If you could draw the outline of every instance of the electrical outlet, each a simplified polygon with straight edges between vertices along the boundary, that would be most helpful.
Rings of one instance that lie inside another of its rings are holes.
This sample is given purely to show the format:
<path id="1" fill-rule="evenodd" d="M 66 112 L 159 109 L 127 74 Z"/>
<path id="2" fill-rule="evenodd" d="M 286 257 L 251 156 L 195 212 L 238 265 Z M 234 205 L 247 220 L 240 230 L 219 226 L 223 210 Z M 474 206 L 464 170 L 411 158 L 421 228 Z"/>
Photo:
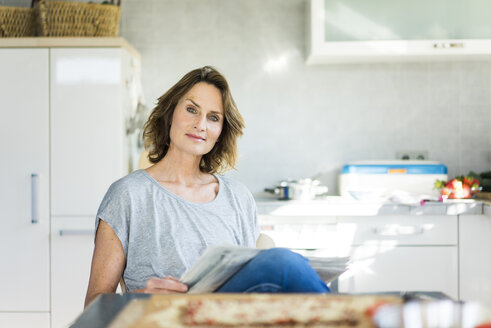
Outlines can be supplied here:
<path id="1" fill-rule="evenodd" d="M 428 160 L 428 151 L 397 151 L 396 153 L 396 157 L 397 159 L 406 160 Z"/>

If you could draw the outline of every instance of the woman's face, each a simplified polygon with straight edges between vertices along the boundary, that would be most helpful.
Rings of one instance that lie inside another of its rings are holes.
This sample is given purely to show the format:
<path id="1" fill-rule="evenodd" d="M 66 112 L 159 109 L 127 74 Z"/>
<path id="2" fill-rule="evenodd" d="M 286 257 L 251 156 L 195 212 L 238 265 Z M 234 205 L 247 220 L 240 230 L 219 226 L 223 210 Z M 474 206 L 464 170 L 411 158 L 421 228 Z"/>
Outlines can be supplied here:
<path id="1" fill-rule="evenodd" d="M 179 101 L 174 111 L 170 132 L 171 148 L 174 147 L 182 151 L 196 155 L 203 155 L 211 151 L 220 136 L 223 127 L 224 113 L 221 91 L 209 83 L 199 82 L 190 89 Z"/>

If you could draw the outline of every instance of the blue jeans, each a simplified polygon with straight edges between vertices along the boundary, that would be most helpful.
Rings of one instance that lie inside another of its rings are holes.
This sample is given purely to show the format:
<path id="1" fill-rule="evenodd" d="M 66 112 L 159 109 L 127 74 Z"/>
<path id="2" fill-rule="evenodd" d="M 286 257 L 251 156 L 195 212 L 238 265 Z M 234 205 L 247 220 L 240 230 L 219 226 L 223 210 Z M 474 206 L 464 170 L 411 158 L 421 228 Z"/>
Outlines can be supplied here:
<path id="1" fill-rule="evenodd" d="M 322 281 L 318 275 L 309 264 L 306 258 L 285 248 L 273 248 L 265 250 L 260 253 L 218 289 L 214 292 L 221 293 L 325 293 L 330 292 L 329 287 Z"/>

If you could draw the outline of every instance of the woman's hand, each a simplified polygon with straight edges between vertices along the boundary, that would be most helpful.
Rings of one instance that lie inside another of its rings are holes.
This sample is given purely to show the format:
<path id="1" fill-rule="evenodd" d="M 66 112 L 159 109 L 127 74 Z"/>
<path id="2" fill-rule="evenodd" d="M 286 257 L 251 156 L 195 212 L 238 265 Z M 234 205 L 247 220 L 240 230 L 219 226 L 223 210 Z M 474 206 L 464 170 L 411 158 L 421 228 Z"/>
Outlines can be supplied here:
<path id="1" fill-rule="evenodd" d="M 175 277 L 167 276 L 163 278 L 152 278 L 147 281 L 145 288 L 140 289 L 132 291 L 132 293 L 138 293 L 159 294 L 184 293 L 188 291 L 188 286 L 185 284 L 180 282 Z"/>

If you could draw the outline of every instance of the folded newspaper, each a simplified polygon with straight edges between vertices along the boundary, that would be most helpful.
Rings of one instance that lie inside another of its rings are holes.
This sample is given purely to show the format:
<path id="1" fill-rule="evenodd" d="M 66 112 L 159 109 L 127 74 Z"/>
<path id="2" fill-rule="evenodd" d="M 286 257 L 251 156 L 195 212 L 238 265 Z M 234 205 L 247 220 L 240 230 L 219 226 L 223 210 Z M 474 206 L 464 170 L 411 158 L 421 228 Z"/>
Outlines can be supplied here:
<path id="1" fill-rule="evenodd" d="M 264 249 L 260 249 L 237 246 L 212 246 L 207 249 L 193 266 L 179 280 L 189 286 L 189 293 L 209 293 L 214 291 L 218 288 Z M 307 256 L 310 264 L 319 275 L 324 282 L 328 283 L 332 281 L 348 269 L 349 257 L 311 257 Z"/>

